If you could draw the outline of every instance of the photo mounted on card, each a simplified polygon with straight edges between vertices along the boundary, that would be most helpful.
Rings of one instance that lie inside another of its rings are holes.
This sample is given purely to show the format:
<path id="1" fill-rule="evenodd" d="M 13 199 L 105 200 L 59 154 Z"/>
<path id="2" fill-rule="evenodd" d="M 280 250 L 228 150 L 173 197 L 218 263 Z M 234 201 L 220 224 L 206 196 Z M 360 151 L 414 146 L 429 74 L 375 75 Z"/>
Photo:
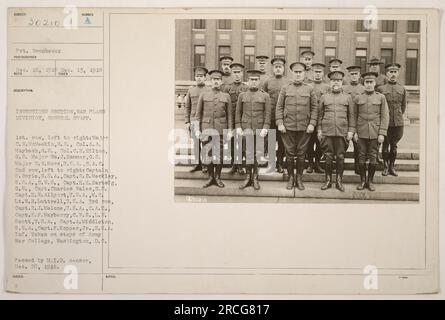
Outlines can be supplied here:
<path id="1" fill-rule="evenodd" d="M 212 9 L 86 8 L 71 6 L 63 8 L 8 8 L 8 81 L 6 219 L 6 288 L 10 292 L 55 293 L 279 294 L 412 294 L 438 292 L 438 207 L 439 85 L 439 12 L 433 9 L 333 8 Z"/>

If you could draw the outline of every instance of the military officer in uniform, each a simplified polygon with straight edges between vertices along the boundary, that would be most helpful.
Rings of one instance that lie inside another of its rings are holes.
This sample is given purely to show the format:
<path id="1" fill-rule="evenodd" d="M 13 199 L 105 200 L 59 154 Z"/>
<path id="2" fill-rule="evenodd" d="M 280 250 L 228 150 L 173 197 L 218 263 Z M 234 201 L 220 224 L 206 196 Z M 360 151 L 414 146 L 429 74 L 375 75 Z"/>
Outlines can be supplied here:
<path id="1" fill-rule="evenodd" d="M 350 94 L 354 102 L 355 96 L 359 94 L 364 93 L 364 88 L 360 81 L 361 67 L 353 65 L 346 68 L 349 74 L 350 84 L 343 86 L 343 92 Z M 354 165 L 355 173 L 360 175 L 359 168 L 359 154 L 358 147 L 357 143 L 353 139 Z"/>
<path id="2" fill-rule="evenodd" d="M 317 137 L 317 133 L 318 132 L 314 131 L 311 136 L 307 152 L 308 166 L 306 170 L 307 173 L 311 173 L 315 171 L 317 173 L 324 173 L 324 170 L 320 167 L 320 162 L 322 155 L 322 150 L 319 139 Z M 313 80 L 312 85 L 317 98 L 317 105 L 320 100 L 321 96 L 326 93 L 330 90 L 330 85 L 323 82 L 325 64 L 321 63 L 312 63 L 313 76 Z M 314 163 L 314 158 L 315 160 L 315 166 Z"/>
<path id="3" fill-rule="evenodd" d="M 247 174 L 245 179 L 239 188 L 243 189 L 252 184 L 255 190 L 259 190 L 260 186 L 258 180 L 258 166 L 256 150 L 257 148 L 257 130 L 259 130 L 259 135 L 264 138 L 267 134 L 268 129 L 270 128 L 271 112 L 271 103 L 269 95 L 263 91 L 259 89 L 261 72 L 258 70 L 247 70 L 249 91 L 241 92 L 238 98 L 236 110 L 235 124 L 238 136 L 243 136 L 243 147 L 246 157 L 246 170 Z M 249 141 L 248 136 L 250 136 L 250 142 L 253 142 L 253 146 L 249 145 Z"/>
<path id="4" fill-rule="evenodd" d="M 345 191 L 343 184 L 344 161 L 347 148 L 350 140 L 352 139 L 355 132 L 355 107 L 351 95 L 342 91 L 342 81 L 345 74 L 341 71 L 329 72 L 328 76 L 331 81 L 330 91 L 321 96 L 319 104 L 319 112 L 317 126 L 318 139 L 320 140 L 326 160 L 325 175 L 325 182 L 321 189 L 325 190 L 332 187 L 332 164 L 335 157 L 336 165 L 336 188 L 341 191 Z"/>
<path id="5" fill-rule="evenodd" d="M 394 176 L 398 175 L 395 169 L 395 163 L 397 155 L 397 145 L 403 135 L 404 125 L 404 115 L 406 108 L 406 93 L 404 87 L 397 82 L 399 74 L 400 64 L 396 63 L 386 65 L 386 75 L 388 79 L 387 83 L 379 87 L 377 91 L 385 95 L 388 104 L 389 112 L 389 124 L 387 134 L 383 143 L 382 152 L 384 167 L 382 174 L 384 176 L 389 174 Z"/>
<path id="6" fill-rule="evenodd" d="M 306 66 L 306 75 L 305 82 L 311 84 L 314 80 L 314 72 L 312 68 L 313 57 L 316 56 L 314 52 L 310 50 L 306 50 L 301 52 L 300 57 L 300 62 L 304 63 Z"/>
<path id="7" fill-rule="evenodd" d="M 200 156 L 200 152 L 201 148 L 199 139 L 196 139 L 194 132 L 197 130 L 193 126 L 192 122 L 195 120 L 195 116 L 198 99 L 201 93 L 207 89 L 210 89 L 206 86 L 205 82 L 208 71 L 205 67 L 195 67 L 194 70 L 196 85 L 191 87 L 188 91 L 185 98 L 185 125 L 191 136 L 194 141 L 194 148 L 196 145 L 198 149 L 194 151 L 195 157 L 197 157 L 199 162 L 189 171 L 192 172 L 202 170 L 204 173 L 206 170 L 205 166 L 202 166 Z"/>
<path id="8" fill-rule="evenodd" d="M 286 188 L 290 190 L 295 186 L 300 190 L 304 190 L 302 178 L 305 160 L 305 156 L 311 135 L 314 131 L 317 123 L 318 113 L 317 98 L 312 86 L 304 83 L 306 65 L 300 62 L 294 62 L 290 66 L 292 82 L 281 89 L 278 99 L 276 109 L 276 123 L 282 137 L 286 154 L 287 167 L 289 178 Z M 295 180 L 294 175 L 295 160 L 296 160 L 297 176 Z"/>
<path id="9" fill-rule="evenodd" d="M 235 117 L 235 107 L 240 93 L 248 90 L 248 86 L 242 82 L 243 76 L 243 72 L 245 67 L 240 63 L 232 63 L 230 66 L 232 78 L 233 82 L 224 86 L 224 91 L 230 95 L 233 108 L 233 120 Z M 244 175 L 244 171 L 241 165 L 236 163 L 239 161 L 235 161 L 236 147 L 236 143 L 235 145 L 234 140 L 232 137 L 231 142 L 231 150 L 232 166 L 228 174 L 234 174 L 237 172 Z"/>
<path id="10" fill-rule="evenodd" d="M 329 61 L 329 70 L 330 72 L 337 71 L 342 71 L 342 67 L 343 61 L 337 58 L 334 58 Z M 330 85 L 330 79 L 329 79 L 326 74 L 323 81 L 329 85 Z M 346 78 L 345 76 L 343 79 L 343 85 L 347 85 L 349 82 Z"/>
<path id="11" fill-rule="evenodd" d="M 233 82 L 230 65 L 232 64 L 234 60 L 232 57 L 228 56 L 223 56 L 218 60 L 220 60 L 221 70 L 223 72 L 223 76 L 222 81 L 223 81 L 222 85 L 221 90 L 224 90 L 225 87 Z"/>
<path id="12" fill-rule="evenodd" d="M 261 88 L 264 82 L 269 76 L 267 70 L 267 68 L 269 57 L 265 55 L 257 55 L 256 58 L 257 70 L 261 72 L 260 79 L 260 86 Z"/>
<path id="13" fill-rule="evenodd" d="M 226 132 L 231 133 L 234 127 L 232 105 L 229 94 L 221 91 L 223 73 L 218 70 L 213 70 L 208 73 L 211 79 L 211 90 L 207 90 L 202 93 L 198 99 L 196 115 L 196 120 L 199 124 L 200 128 L 197 129 L 196 136 L 200 137 L 203 142 L 203 149 L 209 142 L 216 143 L 212 141 L 215 137 L 219 137 L 219 153 L 215 155 L 210 151 L 208 155 L 202 152 L 203 159 L 203 163 L 208 164 L 208 179 L 203 187 L 206 188 L 214 184 L 221 188 L 225 186 L 221 179 L 221 174 L 223 159 L 223 136 Z M 219 135 L 206 135 L 205 129 L 211 129 Z M 214 155 L 217 160 L 213 159 Z"/>
<path id="14" fill-rule="evenodd" d="M 376 79 L 376 83 L 375 90 L 376 90 L 382 85 L 386 84 L 388 79 L 387 78 L 385 75 L 381 74 L 380 65 L 383 64 L 378 58 L 374 57 L 372 57 L 368 63 L 368 72 L 374 72 L 378 74 L 377 78 Z"/>
<path id="15" fill-rule="evenodd" d="M 357 123 L 356 121 L 356 132 L 354 138 L 358 144 L 359 150 L 359 155 L 360 183 L 357 187 L 357 190 L 363 190 L 366 186 L 371 191 L 375 191 L 374 181 L 373 180 L 377 164 L 377 155 L 379 147 L 379 143 L 383 142 L 387 132 L 389 121 L 389 114 L 387 102 L 384 95 L 375 91 L 376 78 L 379 74 L 372 72 L 367 72 L 362 75 L 365 91 L 364 93 L 360 94 L 355 97 Z M 369 160 L 368 171 L 368 178 L 366 178 L 366 161 Z"/>
<path id="16" fill-rule="evenodd" d="M 278 146 L 276 155 L 277 159 L 276 164 L 276 171 L 283 174 L 284 158 L 284 146 L 282 140 L 281 133 L 277 129 L 275 118 L 276 105 L 281 88 L 285 85 L 289 83 L 289 81 L 284 75 L 284 70 L 286 62 L 284 58 L 278 57 L 271 60 L 273 76 L 266 79 L 262 85 L 262 90 L 269 94 L 271 102 L 271 120 L 270 129 L 276 130 L 276 139 Z"/>

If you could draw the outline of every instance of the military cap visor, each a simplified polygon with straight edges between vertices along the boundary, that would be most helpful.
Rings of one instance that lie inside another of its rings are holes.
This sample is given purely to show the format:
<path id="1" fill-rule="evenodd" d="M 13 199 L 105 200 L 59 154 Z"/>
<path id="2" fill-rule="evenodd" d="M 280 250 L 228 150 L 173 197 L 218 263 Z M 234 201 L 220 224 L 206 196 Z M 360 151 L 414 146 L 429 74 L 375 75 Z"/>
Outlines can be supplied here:
<path id="1" fill-rule="evenodd" d="M 310 50 L 308 50 L 301 52 L 301 54 L 302 58 L 304 56 L 311 56 L 311 57 L 315 56 L 315 53 L 314 52 Z"/>
<path id="2" fill-rule="evenodd" d="M 204 74 L 204 75 L 208 73 L 208 69 L 204 67 L 199 66 L 194 68 L 194 73 L 197 74 Z"/>
<path id="3" fill-rule="evenodd" d="M 262 74 L 262 72 L 258 70 L 247 70 L 246 73 L 248 76 L 249 77 L 260 77 Z"/>
<path id="4" fill-rule="evenodd" d="M 342 80 L 344 77 L 344 73 L 341 71 L 334 71 L 329 73 L 327 74 L 329 75 L 327 75 L 330 80 Z"/>
<path id="5" fill-rule="evenodd" d="M 267 56 L 263 55 L 260 55 L 256 56 L 256 59 L 259 60 L 267 60 L 270 58 Z"/>
<path id="6" fill-rule="evenodd" d="M 306 65 L 303 63 L 299 62 L 295 62 L 293 63 L 289 66 L 290 70 L 294 70 L 294 68 L 298 66 L 299 67 L 304 70 L 306 70 Z"/>
<path id="7" fill-rule="evenodd" d="M 374 57 L 366 64 L 371 65 L 379 65 L 384 63 L 382 62 L 377 58 Z"/>
<path id="8" fill-rule="evenodd" d="M 223 56 L 221 57 L 220 57 L 219 61 L 229 60 L 229 61 L 233 62 L 234 60 L 232 57 L 228 56 Z"/>
<path id="9" fill-rule="evenodd" d="M 211 78 L 222 78 L 224 74 L 222 71 L 218 70 L 210 70 L 212 71 L 208 71 L 210 72 L 208 73 Z"/>
<path id="10" fill-rule="evenodd" d="M 284 64 L 286 63 L 286 60 L 284 58 L 276 57 L 277 58 L 273 58 L 271 61 L 271 64 L 281 63 Z"/>
<path id="11" fill-rule="evenodd" d="M 374 72 L 368 72 L 364 73 L 360 76 L 364 79 L 374 79 L 378 77 L 378 73 Z"/>
<path id="12" fill-rule="evenodd" d="M 236 68 L 240 69 L 244 69 L 245 67 L 243 64 L 239 63 L 232 63 L 230 66 L 231 69 L 238 69 Z"/>
<path id="13" fill-rule="evenodd" d="M 335 59 L 331 59 L 329 62 L 330 65 L 335 64 L 339 64 L 339 65 L 343 63 L 343 61 L 337 58 L 333 58 Z"/>
<path id="14" fill-rule="evenodd" d="M 401 68 L 401 65 L 397 63 L 390 63 L 392 64 L 388 64 L 384 67 L 388 70 L 393 69 L 397 69 L 397 70 Z"/>
<path id="15" fill-rule="evenodd" d="M 323 69 L 327 66 L 325 64 L 321 63 L 313 63 L 312 66 L 313 69 Z"/>
<path id="16" fill-rule="evenodd" d="M 349 71 L 360 71 L 361 69 L 361 67 L 359 66 L 354 65 L 352 66 L 348 66 L 346 69 Z"/>

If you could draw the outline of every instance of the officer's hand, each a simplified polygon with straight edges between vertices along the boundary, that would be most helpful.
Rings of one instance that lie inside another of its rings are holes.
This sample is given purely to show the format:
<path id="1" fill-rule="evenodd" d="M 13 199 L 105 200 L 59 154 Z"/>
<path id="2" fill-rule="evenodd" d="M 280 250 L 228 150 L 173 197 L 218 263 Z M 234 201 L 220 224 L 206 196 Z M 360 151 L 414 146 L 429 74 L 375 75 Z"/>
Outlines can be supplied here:
<path id="1" fill-rule="evenodd" d="M 237 135 L 242 136 L 243 135 L 243 131 L 242 128 L 237 128 L 236 131 Z"/>
<path id="2" fill-rule="evenodd" d="M 266 136 L 268 131 L 266 131 L 268 130 L 263 128 L 260 133 L 261 138 L 262 137 L 265 137 Z"/>
<path id="3" fill-rule="evenodd" d="M 191 127 L 191 123 L 189 122 L 185 124 L 186 128 L 186 130 L 188 130 L 189 131 Z"/>
<path id="4" fill-rule="evenodd" d="M 307 127 L 307 128 L 306 132 L 309 133 L 313 133 L 315 128 L 314 127 L 312 124 L 309 124 Z"/>
<path id="5" fill-rule="evenodd" d="M 285 127 L 282 123 L 281 125 L 278 125 L 278 129 L 280 132 L 285 133 L 286 131 Z"/>
<path id="6" fill-rule="evenodd" d="M 353 138 L 355 142 L 359 142 L 358 141 L 359 138 L 357 133 L 355 133 L 354 136 L 354 138 Z"/>
<path id="7" fill-rule="evenodd" d="M 384 142 L 384 136 L 383 135 L 379 135 L 378 138 L 379 145 L 380 144 Z"/>
<path id="8" fill-rule="evenodd" d="M 234 135 L 234 134 L 233 130 L 229 130 L 227 134 L 227 139 L 230 140 Z"/>
<path id="9" fill-rule="evenodd" d="M 320 131 L 322 130 L 318 131 L 317 136 L 318 140 L 321 141 L 323 137 L 322 131 Z"/>
<path id="10" fill-rule="evenodd" d="M 349 141 L 352 140 L 353 137 L 353 133 L 352 132 L 348 132 L 347 136 L 347 140 Z"/>
<path id="11" fill-rule="evenodd" d="M 199 139 L 201 135 L 201 132 L 198 130 L 196 130 L 195 133 L 195 137 Z"/>

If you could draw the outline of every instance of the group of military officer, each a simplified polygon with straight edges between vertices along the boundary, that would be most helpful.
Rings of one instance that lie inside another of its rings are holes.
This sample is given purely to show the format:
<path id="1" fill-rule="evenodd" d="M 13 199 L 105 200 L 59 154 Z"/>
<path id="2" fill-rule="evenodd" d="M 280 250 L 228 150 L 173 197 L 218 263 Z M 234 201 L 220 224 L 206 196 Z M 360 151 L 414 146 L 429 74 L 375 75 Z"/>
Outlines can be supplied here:
<path id="1" fill-rule="evenodd" d="M 285 76 L 285 59 L 281 57 L 271 58 L 272 74 L 267 76 L 266 69 L 269 58 L 265 56 L 257 56 L 257 70 L 247 70 L 247 84 L 243 82 L 244 66 L 227 56 L 220 57 L 221 69 L 208 71 L 204 66 L 194 68 L 196 85 L 190 88 L 186 96 L 185 122 L 193 138 L 202 142 L 197 154 L 200 161 L 191 171 L 206 171 L 209 177 L 203 187 L 214 185 L 224 187 L 221 177 L 223 141 L 230 141 L 232 165 L 229 174 L 246 174 L 246 178 L 240 186 L 241 190 L 251 185 L 257 191 L 260 187 L 258 180 L 257 133 L 263 138 L 273 129 L 276 133 L 276 171 L 282 173 L 287 167 L 288 179 L 286 188 L 304 190 L 303 175 L 306 158 L 308 162 L 306 173 L 325 173 L 325 181 L 320 189 L 325 190 L 332 187 L 333 181 L 332 176 L 334 169 L 336 174 L 335 187 L 344 192 L 343 177 L 345 153 L 352 139 L 354 150 L 355 172 L 361 176 L 357 190 L 369 189 L 375 191 L 374 176 L 378 162 L 379 147 L 382 143 L 383 175 L 398 176 L 395 167 L 398 141 L 403 137 L 404 114 L 406 107 L 406 95 L 404 87 L 398 83 L 400 65 L 396 63 L 385 65 L 386 76 L 380 74 L 380 61 L 376 58 L 370 59 L 368 72 L 361 73 L 360 66 L 348 66 L 346 75 L 342 70 L 342 60 L 335 58 L 329 61 L 329 74 L 324 75 L 325 64 L 313 62 L 314 53 L 308 50 L 301 53 L 300 61 L 289 65 L 289 75 Z M 205 129 L 215 129 L 219 135 L 219 153 L 215 159 L 209 150 L 200 152 L 213 138 L 202 134 Z M 210 153 L 210 161 L 202 161 L 202 153 Z M 234 135 L 242 136 L 242 146 L 235 142 Z M 321 157 L 325 157 L 325 170 L 320 166 Z M 206 75 L 210 77 L 210 87 L 205 86 Z M 243 158 L 254 160 L 241 165 Z M 246 147 L 250 141 L 254 148 Z"/>

